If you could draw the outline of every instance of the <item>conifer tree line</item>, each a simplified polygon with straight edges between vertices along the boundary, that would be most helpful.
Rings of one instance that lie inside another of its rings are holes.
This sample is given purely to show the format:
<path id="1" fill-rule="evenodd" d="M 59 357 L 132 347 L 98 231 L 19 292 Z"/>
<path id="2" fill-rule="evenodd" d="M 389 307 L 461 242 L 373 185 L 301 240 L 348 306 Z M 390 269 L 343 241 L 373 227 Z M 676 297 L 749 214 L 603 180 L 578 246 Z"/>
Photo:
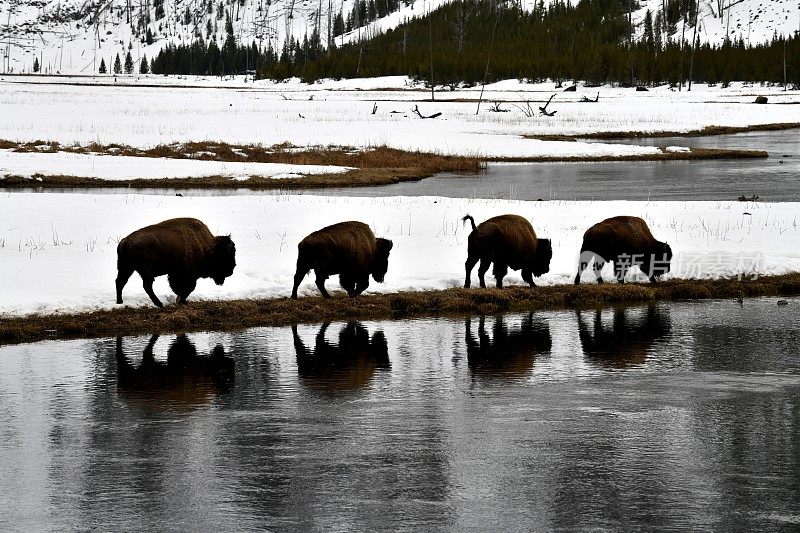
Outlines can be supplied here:
<path id="1" fill-rule="evenodd" d="M 226 38 L 221 49 L 212 37 L 207 43 L 200 36 L 190 45 L 168 45 L 150 62 L 153 73 L 224 75 L 256 70 L 259 77 L 277 79 L 296 77 L 308 82 L 323 78 L 342 78 L 405 75 L 429 82 L 432 55 L 435 85 L 475 84 L 483 80 L 490 46 L 493 50 L 488 73 L 488 81 L 514 78 L 536 81 L 547 79 L 645 85 L 687 82 L 725 83 L 733 81 L 784 83 L 784 72 L 789 86 L 800 87 L 800 34 L 784 37 L 775 35 L 770 42 L 749 46 L 742 40 L 692 45 L 697 2 L 690 0 L 665 0 L 657 13 L 646 13 L 639 36 L 634 38 L 629 16 L 630 0 L 583 0 L 577 3 L 557 0 L 547 6 L 540 0 L 531 11 L 523 11 L 517 3 L 498 0 L 456 0 L 421 18 L 411 20 L 370 39 L 325 49 L 316 30 L 300 39 L 290 38 L 280 50 L 237 42 L 226 20 Z M 399 9 L 401 0 L 360 0 L 347 15 L 337 14 L 333 22 L 334 36 L 368 23 L 371 16 Z"/>

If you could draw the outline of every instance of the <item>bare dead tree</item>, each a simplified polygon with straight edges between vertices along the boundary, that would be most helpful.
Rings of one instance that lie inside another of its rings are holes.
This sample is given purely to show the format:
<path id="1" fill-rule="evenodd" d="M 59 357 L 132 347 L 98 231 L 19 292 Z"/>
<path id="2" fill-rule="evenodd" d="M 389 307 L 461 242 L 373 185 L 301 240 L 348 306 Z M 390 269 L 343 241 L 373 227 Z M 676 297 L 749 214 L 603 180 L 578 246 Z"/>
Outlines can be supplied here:
<path id="1" fill-rule="evenodd" d="M 548 106 L 554 97 L 555 95 L 554 93 L 548 100 L 545 104 L 544 106 L 539 107 L 539 110 L 541 115 L 550 117 L 554 116 L 557 112 L 558 111 L 547 111 Z"/>
<path id="2" fill-rule="evenodd" d="M 422 115 L 418 108 L 418 105 L 414 105 L 416 106 L 412 109 L 412 112 L 422 119 L 431 119 L 436 118 L 442 115 L 442 113 L 440 112 L 435 113 L 431 115 Z"/>

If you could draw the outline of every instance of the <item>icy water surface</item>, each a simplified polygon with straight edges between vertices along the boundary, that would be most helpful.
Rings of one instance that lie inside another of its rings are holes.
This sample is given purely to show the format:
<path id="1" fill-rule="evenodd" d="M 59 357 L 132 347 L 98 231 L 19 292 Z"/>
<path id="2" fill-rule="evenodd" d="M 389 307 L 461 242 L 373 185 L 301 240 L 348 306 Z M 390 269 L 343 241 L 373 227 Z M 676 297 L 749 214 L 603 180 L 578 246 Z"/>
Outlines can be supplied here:
<path id="1" fill-rule="evenodd" d="M 360 530 L 409 528 L 502 530 L 674 528 L 740 530 L 800 528 L 800 300 L 763 299 L 679 304 L 579 312 L 565 311 L 465 319 L 427 319 L 253 329 L 239 333 L 212 333 L 44 343 L 0 348 L 0 529 L 232 530 L 241 528 Z"/>

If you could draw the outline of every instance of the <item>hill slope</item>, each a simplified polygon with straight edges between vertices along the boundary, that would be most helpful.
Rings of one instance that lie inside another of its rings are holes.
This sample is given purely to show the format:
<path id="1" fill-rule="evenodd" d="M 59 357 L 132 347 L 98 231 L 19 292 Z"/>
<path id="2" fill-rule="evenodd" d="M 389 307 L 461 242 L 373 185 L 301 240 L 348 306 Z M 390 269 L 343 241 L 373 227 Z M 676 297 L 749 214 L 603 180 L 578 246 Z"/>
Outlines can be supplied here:
<path id="1" fill-rule="evenodd" d="M 225 40 L 225 27 L 228 17 L 238 42 L 270 46 L 277 50 L 291 37 L 300 39 L 316 30 L 320 33 L 322 42 L 327 43 L 328 35 L 343 34 L 334 38 L 337 45 L 363 39 L 395 27 L 412 18 L 419 17 L 453 0 L 363 0 L 362 10 L 354 10 L 355 0 L 157 0 L 0 0 L 0 72 L 31 72 L 35 57 L 41 63 L 42 71 L 54 73 L 97 73 L 102 58 L 109 69 L 117 54 L 123 59 L 129 50 L 136 70 L 141 57 L 153 58 L 167 43 L 184 44 L 201 37 L 207 41 L 212 37 L 220 44 Z M 704 42 L 721 42 L 726 34 L 753 44 L 769 40 L 774 33 L 789 34 L 800 29 L 800 0 L 700 0 L 698 36 Z M 637 33 L 642 35 L 647 11 L 654 18 L 671 0 L 641 0 L 632 16 Z M 520 0 L 520 6 L 527 11 L 563 0 Z M 336 15 L 342 13 L 343 27 L 336 28 Z M 673 31 L 678 36 L 683 28 L 679 24 Z M 692 32 L 689 24 L 686 35 L 688 40 Z"/>

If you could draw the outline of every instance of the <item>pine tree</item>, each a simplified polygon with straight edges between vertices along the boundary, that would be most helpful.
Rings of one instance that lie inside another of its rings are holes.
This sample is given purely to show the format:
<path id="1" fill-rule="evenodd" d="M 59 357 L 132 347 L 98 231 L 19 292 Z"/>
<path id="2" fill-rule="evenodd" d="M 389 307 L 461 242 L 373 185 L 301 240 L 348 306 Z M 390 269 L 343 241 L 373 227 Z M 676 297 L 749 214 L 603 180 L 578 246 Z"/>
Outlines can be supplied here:
<path id="1" fill-rule="evenodd" d="M 119 74 L 122 72 L 122 68 L 118 52 L 117 54 L 114 63 L 114 72 L 115 74 Z"/>
<path id="2" fill-rule="evenodd" d="M 333 26 L 333 36 L 339 36 L 344 33 L 345 27 L 342 13 L 341 11 L 337 13 L 334 19 Z"/>
<path id="3" fill-rule="evenodd" d="M 35 58 L 34 61 L 33 68 L 33 72 L 35 73 L 39 72 L 40 68 L 38 58 Z"/>
<path id="4" fill-rule="evenodd" d="M 139 70 L 140 74 L 148 74 L 150 70 L 149 67 L 148 61 L 146 55 L 143 55 L 140 64 L 140 68 Z"/>
<path id="5" fill-rule="evenodd" d="M 133 62 L 132 57 L 130 51 L 128 51 L 126 55 L 124 66 L 124 73 L 129 74 L 133 73 Z"/>
<path id="6" fill-rule="evenodd" d="M 107 72 L 106 64 L 105 63 L 103 58 L 101 58 L 101 62 L 99 68 L 99 73 L 102 74 L 106 74 Z"/>

